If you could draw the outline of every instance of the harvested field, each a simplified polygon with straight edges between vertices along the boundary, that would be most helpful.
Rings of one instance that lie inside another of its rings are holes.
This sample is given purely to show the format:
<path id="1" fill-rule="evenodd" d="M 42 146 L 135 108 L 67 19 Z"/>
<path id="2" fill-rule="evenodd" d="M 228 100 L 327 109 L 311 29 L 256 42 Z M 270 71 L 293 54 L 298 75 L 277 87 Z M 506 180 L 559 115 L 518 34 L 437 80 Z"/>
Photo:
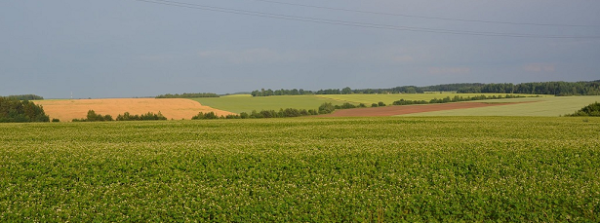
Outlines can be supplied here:
<path id="1" fill-rule="evenodd" d="M 459 102 L 455 103 L 434 104 L 416 105 L 392 106 L 369 108 L 345 109 L 340 110 L 336 110 L 333 114 L 323 115 L 320 117 L 366 117 L 389 116 L 417 113 L 426 112 L 448 110 L 459 109 L 474 108 L 507 105 L 517 103 L 492 103 L 470 102 Z M 516 102 L 519 103 L 527 103 L 525 102 Z"/>
<path id="2" fill-rule="evenodd" d="M 120 114 L 127 112 L 133 115 L 140 114 L 144 114 L 150 112 L 156 113 L 160 112 L 169 119 L 173 119 L 177 120 L 184 119 L 189 119 L 201 112 L 207 113 L 211 111 L 218 115 L 227 115 L 232 113 L 201 105 L 199 102 L 187 99 L 164 99 L 144 98 L 138 99 L 129 98 L 125 99 L 89 99 L 67 100 L 45 100 L 35 101 L 36 104 L 42 105 L 46 113 L 52 118 L 57 118 L 64 122 L 76 119 L 85 118 L 89 110 L 94 110 L 97 114 L 106 115 L 111 115 L 114 119 Z"/>

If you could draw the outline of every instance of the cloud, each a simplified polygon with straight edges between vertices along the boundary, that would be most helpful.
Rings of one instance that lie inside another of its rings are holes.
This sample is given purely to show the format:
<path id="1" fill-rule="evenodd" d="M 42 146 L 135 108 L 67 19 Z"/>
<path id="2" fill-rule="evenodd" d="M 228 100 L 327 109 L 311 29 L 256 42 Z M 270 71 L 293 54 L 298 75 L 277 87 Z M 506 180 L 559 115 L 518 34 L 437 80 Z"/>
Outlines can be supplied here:
<path id="1" fill-rule="evenodd" d="M 431 67 L 428 69 L 429 73 L 429 74 L 436 75 L 463 75 L 470 74 L 471 72 L 471 68 L 467 67 Z"/>
<path id="2" fill-rule="evenodd" d="M 531 63 L 533 64 L 528 64 L 523 66 L 523 68 L 525 71 L 534 72 L 554 72 L 555 70 L 555 65 L 553 64 Z"/>

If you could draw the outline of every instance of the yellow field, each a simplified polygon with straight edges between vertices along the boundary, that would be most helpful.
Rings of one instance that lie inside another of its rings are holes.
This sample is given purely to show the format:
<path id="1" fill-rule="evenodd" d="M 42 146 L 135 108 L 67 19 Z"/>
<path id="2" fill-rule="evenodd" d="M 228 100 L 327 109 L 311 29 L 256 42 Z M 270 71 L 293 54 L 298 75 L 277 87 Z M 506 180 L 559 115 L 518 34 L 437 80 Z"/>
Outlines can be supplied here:
<path id="1" fill-rule="evenodd" d="M 75 119 L 85 118 L 89 110 L 94 110 L 97 114 L 106 115 L 111 115 L 114 119 L 118 115 L 127 112 L 133 115 L 140 114 L 144 114 L 150 112 L 156 113 L 160 112 L 169 119 L 173 119 L 177 120 L 184 119 L 189 119 L 200 112 L 214 112 L 218 115 L 227 115 L 232 113 L 201 105 L 199 102 L 187 99 L 165 99 L 143 98 L 138 99 L 129 98 L 125 99 L 88 99 L 66 100 L 42 100 L 33 102 L 43 106 L 45 112 L 52 118 L 58 118 L 63 122 Z"/>

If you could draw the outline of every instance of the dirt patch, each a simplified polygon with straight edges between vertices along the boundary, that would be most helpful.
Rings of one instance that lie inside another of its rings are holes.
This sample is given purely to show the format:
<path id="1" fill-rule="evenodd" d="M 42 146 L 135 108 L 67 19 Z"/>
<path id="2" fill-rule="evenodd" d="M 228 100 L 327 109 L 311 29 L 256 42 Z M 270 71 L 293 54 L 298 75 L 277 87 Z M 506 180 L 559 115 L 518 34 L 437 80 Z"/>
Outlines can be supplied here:
<path id="1" fill-rule="evenodd" d="M 46 114 L 53 118 L 58 118 L 63 122 L 67 122 L 73 119 L 85 118 L 89 110 L 94 110 L 97 114 L 106 115 L 111 115 L 114 119 L 120 114 L 127 112 L 134 115 L 144 114 L 150 112 L 156 113 L 160 112 L 169 119 L 173 119 L 177 120 L 184 119 L 189 119 L 201 112 L 214 112 L 218 115 L 227 115 L 233 113 L 216 109 L 206 106 L 201 105 L 199 102 L 187 99 L 159 99 L 147 98 L 135 99 L 131 98 L 129 99 L 89 99 L 67 100 L 47 100 L 35 101 L 35 104 L 42 105 Z"/>
<path id="2" fill-rule="evenodd" d="M 456 103 L 431 104 L 421 105 L 415 105 L 393 106 L 370 108 L 346 109 L 336 110 L 334 113 L 326 115 L 322 115 L 319 117 L 366 117 L 389 116 L 417 113 L 447 110 L 473 108 L 505 105 L 512 104 L 524 103 L 525 102 L 507 103 L 494 103 L 466 102 L 460 102 Z"/>

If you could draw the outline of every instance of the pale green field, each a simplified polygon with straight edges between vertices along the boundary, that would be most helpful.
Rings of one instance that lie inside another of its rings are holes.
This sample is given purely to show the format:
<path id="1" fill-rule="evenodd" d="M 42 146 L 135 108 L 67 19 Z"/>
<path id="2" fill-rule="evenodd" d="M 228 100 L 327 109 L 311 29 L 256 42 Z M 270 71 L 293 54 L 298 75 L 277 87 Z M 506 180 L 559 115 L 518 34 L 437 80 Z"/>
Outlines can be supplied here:
<path id="1" fill-rule="evenodd" d="M 328 98 L 324 98 L 311 95 L 283 96 L 253 97 L 248 94 L 246 95 L 232 95 L 215 98 L 199 98 L 191 99 L 199 102 L 203 105 L 218 109 L 236 113 L 245 112 L 250 112 L 253 110 L 259 111 L 264 110 L 273 110 L 277 111 L 282 108 L 309 109 L 317 109 L 322 103 L 329 102 L 335 105 L 340 105 L 344 103 L 344 101 Z"/>
<path id="2" fill-rule="evenodd" d="M 376 103 L 381 101 L 387 104 L 391 104 L 395 101 L 402 99 L 409 100 L 430 100 L 436 98 L 452 97 L 457 96 L 468 97 L 477 96 L 482 94 L 467 94 L 445 93 L 441 94 L 437 93 L 427 93 L 425 94 L 362 94 L 340 95 L 301 95 L 293 96 L 287 95 L 283 96 L 253 97 L 249 94 L 237 95 L 230 95 L 217 98 L 199 98 L 191 99 L 199 102 L 203 105 L 212 107 L 218 109 L 236 113 L 245 112 L 250 112 L 253 110 L 278 110 L 282 108 L 311 109 L 317 109 L 323 102 L 329 102 L 335 105 L 340 105 L 347 102 L 357 105 L 363 103 L 369 106 L 373 103 Z M 507 95 L 505 94 L 483 94 L 488 96 L 495 95 Z M 544 97 L 554 97 L 552 96 L 541 96 Z M 533 95 L 523 95 L 526 96 L 535 96 Z"/>
<path id="3" fill-rule="evenodd" d="M 428 112 L 403 115 L 401 116 L 555 116 L 571 114 L 585 106 L 595 102 L 600 101 L 600 96 L 570 96 L 568 97 L 550 97 L 530 98 L 508 99 L 473 101 L 474 102 L 487 102 L 491 103 L 498 102 L 532 102 L 530 103 L 526 103 L 476 108 Z"/>
<path id="4" fill-rule="evenodd" d="M 447 93 L 443 93 L 435 92 L 437 93 L 413 94 L 365 94 L 333 95 L 316 95 L 319 97 L 337 100 L 350 102 L 357 103 L 363 103 L 369 105 L 373 103 L 382 102 L 387 104 L 391 104 L 395 101 L 402 99 L 407 100 L 424 100 L 428 101 L 435 98 L 441 98 L 458 96 L 465 97 L 470 97 L 482 95 L 490 96 L 495 95 L 499 95 L 504 96 L 507 94 L 485 94 L 479 93 L 469 94 Z M 554 97 L 552 96 L 547 96 L 541 95 L 541 97 Z M 535 95 L 522 95 L 525 96 L 537 96 Z"/>

